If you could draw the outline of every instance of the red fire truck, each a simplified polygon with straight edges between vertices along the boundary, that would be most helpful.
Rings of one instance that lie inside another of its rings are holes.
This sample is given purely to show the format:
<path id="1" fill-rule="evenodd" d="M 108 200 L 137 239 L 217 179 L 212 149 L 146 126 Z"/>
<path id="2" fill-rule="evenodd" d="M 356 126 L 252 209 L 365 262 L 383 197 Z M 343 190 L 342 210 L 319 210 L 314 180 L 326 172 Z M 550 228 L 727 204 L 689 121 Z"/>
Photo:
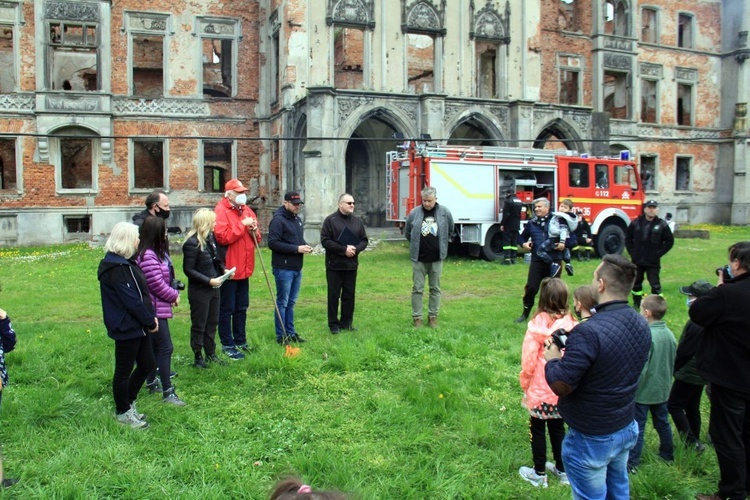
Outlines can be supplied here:
<path id="1" fill-rule="evenodd" d="M 551 209 L 555 210 L 561 200 L 568 198 L 574 202 L 575 211 L 587 219 L 591 225 L 595 248 L 600 255 L 623 252 L 625 231 L 629 223 L 642 212 L 643 191 L 635 163 L 626 158 L 594 158 L 571 151 L 558 151 L 504 147 L 478 147 L 438 145 L 411 141 L 400 146 L 398 150 L 387 153 L 387 220 L 403 224 L 410 210 L 421 203 L 420 193 L 423 187 L 430 186 L 437 188 L 438 201 L 450 209 L 456 225 L 456 233 L 453 240 L 471 255 L 494 261 L 503 257 L 500 224 L 504 194 L 513 189 L 526 206 L 521 218 L 527 220 L 533 217 L 533 200 L 542 197 L 550 200 Z"/>

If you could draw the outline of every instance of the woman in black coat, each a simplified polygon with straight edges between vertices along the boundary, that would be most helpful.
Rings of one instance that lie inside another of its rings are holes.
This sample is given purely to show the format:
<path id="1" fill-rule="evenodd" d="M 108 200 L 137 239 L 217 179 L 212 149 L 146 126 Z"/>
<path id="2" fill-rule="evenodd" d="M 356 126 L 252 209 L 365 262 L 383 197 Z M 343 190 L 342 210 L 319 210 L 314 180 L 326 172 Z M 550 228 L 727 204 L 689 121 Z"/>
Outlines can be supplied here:
<path id="1" fill-rule="evenodd" d="M 107 253 L 100 263 L 98 270 L 104 321 L 109 337 L 115 341 L 115 370 L 113 378 L 113 393 L 116 409 L 116 416 L 119 422 L 130 427 L 140 429 L 148 427 L 145 416 L 137 412 L 135 401 L 148 373 L 155 367 L 155 359 L 148 334 L 158 332 L 158 322 L 149 295 L 146 279 L 141 270 L 132 259 L 136 253 L 139 241 L 138 226 L 127 222 L 121 222 L 115 225 L 105 245 Z"/>
<path id="2" fill-rule="evenodd" d="M 224 281 L 220 278 L 225 271 L 213 233 L 215 222 L 215 213 L 209 209 L 204 208 L 197 210 L 193 218 L 193 228 L 188 234 L 183 247 L 183 270 L 188 279 L 188 297 L 191 315 L 191 347 L 195 356 L 194 367 L 207 368 L 206 361 L 224 364 L 216 355 L 215 337 L 218 323 L 220 297 L 219 288 Z M 205 351 L 205 359 L 202 355 Z"/>

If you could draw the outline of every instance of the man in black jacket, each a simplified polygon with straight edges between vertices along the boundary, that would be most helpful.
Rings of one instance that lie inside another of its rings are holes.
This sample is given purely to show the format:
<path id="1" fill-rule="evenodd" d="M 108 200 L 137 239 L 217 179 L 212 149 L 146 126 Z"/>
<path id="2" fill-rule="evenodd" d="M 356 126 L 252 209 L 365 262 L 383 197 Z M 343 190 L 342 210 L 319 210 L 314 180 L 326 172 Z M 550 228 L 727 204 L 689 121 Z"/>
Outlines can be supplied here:
<path id="1" fill-rule="evenodd" d="M 690 319 L 705 330 L 696 357 L 698 371 L 711 385 L 711 408 L 709 431 L 717 455 L 720 472 L 717 495 L 701 496 L 697 498 L 745 499 L 748 492 L 750 441 L 750 316 L 747 311 L 750 296 L 750 241 L 735 243 L 729 249 L 729 265 L 719 275 L 718 285 L 702 297 L 697 298 L 689 310 Z"/>
<path id="2" fill-rule="evenodd" d="M 303 255 L 311 253 L 313 249 L 304 239 L 302 222 L 298 214 L 303 203 L 298 192 L 287 192 L 284 197 L 283 205 L 276 210 L 269 225 L 268 240 L 268 245 L 272 253 L 272 267 L 276 285 L 278 314 L 274 315 L 275 321 L 276 340 L 279 345 L 290 342 L 305 342 L 295 330 L 294 319 L 294 308 L 299 292 L 301 284 L 303 261 Z"/>
<path id="3" fill-rule="evenodd" d="M 504 259 L 501 265 L 508 265 L 515 264 L 516 255 L 518 250 L 517 243 L 520 227 L 521 215 L 523 204 L 513 189 L 508 189 L 502 211 L 502 216 L 500 224 L 500 228 L 502 232 L 502 242 L 504 254 Z"/>
<path id="4" fill-rule="evenodd" d="M 358 255 L 366 249 L 368 240 L 363 222 L 353 215 L 355 208 L 355 202 L 351 194 L 344 193 L 339 198 L 337 211 L 330 215 L 324 220 L 321 231 L 321 243 L 326 251 L 326 277 L 328 289 L 327 311 L 329 328 L 332 334 L 338 334 L 341 329 L 357 331 L 353 324 L 353 317 L 355 305 L 355 294 L 358 263 Z M 338 316 L 339 300 L 341 304 L 341 317 Z"/>
<path id="5" fill-rule="evenodd" d="M 637 272 L 632 294 L 635 308 L 639 309 L 643 294 L 643 282 L 645 274 L 650 284 L 652 293 L 661 295 L 662 291 L 659 275 L 660 269 L 660 260 L 672 247 L 674 243 L 673 235 L 666 222 L 657 216 L 658 204 L 654 199 L 644 202 L 644 213 L 631 223 L 627 228 L 625 244 L 632 261 L 637 267 Z"/>

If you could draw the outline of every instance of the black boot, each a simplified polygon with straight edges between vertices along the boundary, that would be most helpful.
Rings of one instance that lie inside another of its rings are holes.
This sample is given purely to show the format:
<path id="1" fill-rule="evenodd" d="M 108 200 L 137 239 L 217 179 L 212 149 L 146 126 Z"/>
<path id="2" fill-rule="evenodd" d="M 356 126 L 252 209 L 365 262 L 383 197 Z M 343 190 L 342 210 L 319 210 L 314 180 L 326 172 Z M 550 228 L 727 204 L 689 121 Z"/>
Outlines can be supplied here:
<path id="1" fill-rule="evenodd" d="M 204 359 L 200 353 L 196 353 L 194 362 L 193 366 L 197 368 L 206 369 L 207 367 L 206 363 Z"/>
<path id="2" fill-rule="evenodd" d="M 523 312 L 522 315 L 515 319 L 515 323 L 521 323 L 526 322 L 530 313 L 530 307 L 524 306 Z"/>
<path id="3" fill-rule="evenodd" d="M 589 261 L 590 259 L 591 254 L 590 250 L 586 250 L 584 256 L 585 261 Z"/>

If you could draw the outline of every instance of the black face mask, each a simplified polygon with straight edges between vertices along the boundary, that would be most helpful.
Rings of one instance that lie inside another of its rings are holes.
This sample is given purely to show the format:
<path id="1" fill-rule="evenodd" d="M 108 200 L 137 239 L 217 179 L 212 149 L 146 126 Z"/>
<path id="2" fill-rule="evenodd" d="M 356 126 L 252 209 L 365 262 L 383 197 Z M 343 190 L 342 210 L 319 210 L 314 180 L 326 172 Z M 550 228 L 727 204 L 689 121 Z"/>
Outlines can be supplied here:
<path id="1" fill-rule="evenodd" d="M 169 210 L 165 210 L 160 208 L 158 212 L 155 213 L 155 215 L 165 220 L 167 220 L 168 219 L 170 215 L 170 211 Z"/>

